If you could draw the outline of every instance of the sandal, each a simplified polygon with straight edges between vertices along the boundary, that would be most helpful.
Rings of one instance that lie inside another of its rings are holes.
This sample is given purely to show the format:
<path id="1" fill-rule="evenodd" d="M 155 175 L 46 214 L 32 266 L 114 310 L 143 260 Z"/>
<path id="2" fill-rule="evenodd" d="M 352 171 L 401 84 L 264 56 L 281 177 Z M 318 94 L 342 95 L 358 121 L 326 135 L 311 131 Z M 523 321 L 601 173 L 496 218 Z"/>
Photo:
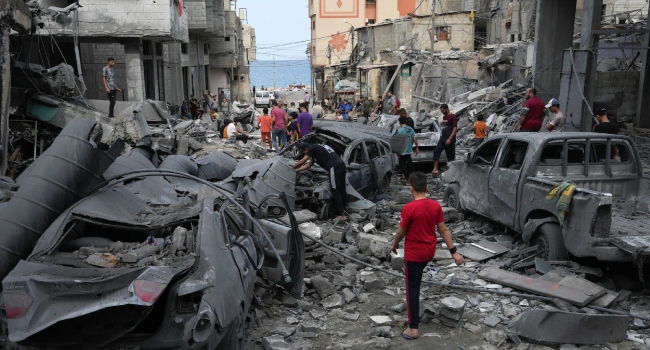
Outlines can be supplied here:
<path id="1" fill-rule="evenodd" d="M 404 332 L 406 329 L 405 330 L 401 332 L 402 337 L 406 339 L 407 340 L 412 340 L 417 339 L 417 337 L 413 337 L 406 334 Z"/>

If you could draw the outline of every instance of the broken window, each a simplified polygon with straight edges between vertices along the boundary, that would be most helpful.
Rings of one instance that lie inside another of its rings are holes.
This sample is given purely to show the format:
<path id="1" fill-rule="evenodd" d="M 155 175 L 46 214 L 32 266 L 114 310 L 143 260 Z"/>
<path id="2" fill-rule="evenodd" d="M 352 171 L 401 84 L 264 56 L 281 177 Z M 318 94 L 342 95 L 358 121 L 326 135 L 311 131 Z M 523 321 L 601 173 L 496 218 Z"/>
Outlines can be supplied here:
<path id="1" fill-rule="evenodd" d="M 503 140 L 500 139 L 489 141 L 483 144 L 473 153 L 472 158 L 473 159 L 472 163 L 480 165 L 487 165 L 492 163 L 497 154 L 500 145 Z"/>
<path id="2" fill-rule="evenodd" d="M 142 43 L 142 54 L 145 55 L 151 55 L 152 53 L 152 42 L 148 40 L 143 40 Z"/>
<path id="3" fill-rule="evenodd" d="M 563 161 L 563 155 L 564 143 L 560 140 L 555 142 L 549 142 L 544 148 L 540 160 L 540 165 L 561 165 Z M 585 158 L 585 144 L 582 142 L 572 142 L 568 144 L 567 159 L 567 164 L 584 164 Z"/>
<path id="4" fill-rule="evenodd" d="M 360 143 L 350 152 L 349 164 L 354 163 L 361 164 L 365 163 L 364 158 L 364 153 L 362 145 L 364 144 Z"/>
<path id="5" fill-rule="evenodd" d="M 181 53 L 184 54 L 188 54 L 189 50 L 188 44 L 186 43 L 181 43 Z"/>
<path id="6" fill-rule="evenodd" d="M 523 166 L 527 152 L 528 144 L 527 142 L 519 141 L 510 141 L 507 151 L 505 155 L 501 161 L 500 167 L 509 169 L 518 170 Z"/>
<path id="7" fill-rule="evenodd" d="M 439 26 L 435 28 L 434 35 L 435 35 L 434 39 L 437 41 L 446 41 L 451 40 L 451 27 L 449 26 Z"/>
<path id="8" fill-rule="evenodd" d="M 156 42 L 155 45 L 155 51 L 157 56 L 162 56 L 163 54 L 163 44 L 160 42 Z"/>
<path id="9" fill-rule="evenodd" d="M 209 44 L 205 43 L 204 45 L 203 43 L 203 50 L 205 55 L 208 55 L 209 53 Z"/>
<path id="10" fill-rule="evenodd" d="M 378 146 L 376 142 L 370 141 L 366 141 L 366 146 L 368 150 L 368 155 L 370 160 L 372 160 L 376 159 L 380 157 L 380 154 Z"/>
<path id="11" fill-rule="evenodd" d="M 616 142 L 612 141 L 611 145 L 610 158 L 613 160 L 623 162 L 628 162 L 631 160 L 629 147 L 626 143 L 620 142 Z M 606 140 L 601 142 L 591 142 L 591 150 L 590 163 L 605 163 L 607 149 L 606 144 Z"/>

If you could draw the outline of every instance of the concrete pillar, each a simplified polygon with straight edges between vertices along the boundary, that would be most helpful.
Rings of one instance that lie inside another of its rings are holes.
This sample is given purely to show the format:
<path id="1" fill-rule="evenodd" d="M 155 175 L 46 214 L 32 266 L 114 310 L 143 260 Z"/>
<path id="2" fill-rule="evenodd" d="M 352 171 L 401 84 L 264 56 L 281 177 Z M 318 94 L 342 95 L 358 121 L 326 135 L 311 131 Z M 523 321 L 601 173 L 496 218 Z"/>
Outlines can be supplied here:
<path id="1" fill-rule="evenodd" d="M 576 0 L 543 0 L 537 2 L 537 8 L 535 42 L 535 56 L 533 86 L 538 90 L 538 97 L 547 102 L 550 98 L 559 96 L 560 84 L 560 75 L 562 67 L 562 60 L 563 50 L 568 48 L 572 45 L 576 6 Z"/>
<path id="2" fill-rule="evenodd" d="M 125 55 L 127 90 L 126 89 L 128 101 L 145 101 L 144 76 L 143 61 L 141 56 L 140 39 L 129 39 L 124 42 Z"/>
<path id="3" fill-rule="evenodd" d="M 636 114 L 637 126 L 645 128 L 650 128 L 650 50 L 642 50 L 641 58 L 643 58 L 640 79 L 639 91 L 638 95 L 639 97 L 637 115 Z M 646 33 L 643 42 L 646 48 L 650 47 L 650 33 Z M 650 18 L 650 6 L 649 8 L 646 18 Z"/>

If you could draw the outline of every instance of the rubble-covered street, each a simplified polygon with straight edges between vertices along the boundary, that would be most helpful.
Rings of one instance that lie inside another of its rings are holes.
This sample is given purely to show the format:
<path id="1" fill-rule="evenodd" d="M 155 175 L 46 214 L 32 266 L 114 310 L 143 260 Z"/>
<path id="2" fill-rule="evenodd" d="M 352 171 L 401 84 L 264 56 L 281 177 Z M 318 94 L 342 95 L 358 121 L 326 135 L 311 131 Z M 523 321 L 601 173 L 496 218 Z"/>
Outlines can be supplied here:
<path id="1" fill-rule="evenodd" d="M 625 350 L 650 349 L 650 198 L 650 10 L 647 0 L 424 0 L 409 1 L 331 0 L 170 0 L 13 0 L 0 2 L 0 350 L 108 349 L 267 350 L 409 349 L 478 350 Z"/>

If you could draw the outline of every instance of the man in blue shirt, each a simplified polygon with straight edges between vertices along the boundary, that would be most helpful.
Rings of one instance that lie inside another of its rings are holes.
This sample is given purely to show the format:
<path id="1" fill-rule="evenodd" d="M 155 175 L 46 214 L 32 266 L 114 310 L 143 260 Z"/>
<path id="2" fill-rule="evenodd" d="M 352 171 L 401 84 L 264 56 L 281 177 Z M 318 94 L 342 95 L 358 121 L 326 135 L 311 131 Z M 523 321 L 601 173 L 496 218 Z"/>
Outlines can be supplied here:
<path id="1" fill-rule="evenodd" d="M 352 110 L 352 106 L 349 104 L 347 99 L 346 98 L 342 104 L 341 104 L 339 108 L 341 112 L 342 119 L 345 121 L 347 121 L 349 116 L 349 112 Z"/>
<path id="2" fill-rule="evenodd" d="M 409 140 L 403 152 L 399 157 L 399 165 L 403 176 L 405 177 L 407 185 L 409 185 L 409 180 L 410 174 L 414 172 L 413 162 L 412 161 L 413 146 L 415 143 L 415 153 L 418 154 L 419 150 L 418 144 L 415 132 L 411 127 L 407 125 L 407 117 L 401 116 L 398 120 L 401 126 L 401 128 L 396 132 L 399 134 L 408 136 Z"/>

